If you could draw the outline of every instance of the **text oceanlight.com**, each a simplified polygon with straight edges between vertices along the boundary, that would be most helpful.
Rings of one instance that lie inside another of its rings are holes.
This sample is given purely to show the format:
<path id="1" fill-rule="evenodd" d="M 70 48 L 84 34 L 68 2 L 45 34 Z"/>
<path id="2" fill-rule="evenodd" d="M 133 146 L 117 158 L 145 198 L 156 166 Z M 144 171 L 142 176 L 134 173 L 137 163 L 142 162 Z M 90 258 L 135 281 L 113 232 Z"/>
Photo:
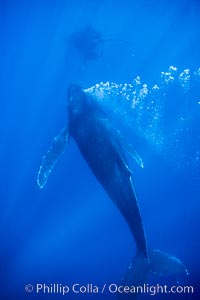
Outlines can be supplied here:
<path id="1" fill-rule="evenodd" d="M 43 283 L 38 283 L 34 285 L 28 283 L 25 287 L 25 291 L 29 293 L 34 292 L 37 294 L 55 294 L 66 295 L 70 293 L 77 294 L 100 294 L 109 293 L 113 294 L 117 293 L 122 294 L 149 294 L 153 296 L 157 294 L 194 294 L 194 286 L 180 286 L 182 285 L 174 286 L 163 285 L 157 284 L 155 285 L 145 284 L 138 286 L 126 286 L 115 284 L 115 283 L 99 285 L 95 285 L 90 283 L 83 285 L 77 283 L 70 285 L 66 285 L 58 283 L 47 284 Z"/>

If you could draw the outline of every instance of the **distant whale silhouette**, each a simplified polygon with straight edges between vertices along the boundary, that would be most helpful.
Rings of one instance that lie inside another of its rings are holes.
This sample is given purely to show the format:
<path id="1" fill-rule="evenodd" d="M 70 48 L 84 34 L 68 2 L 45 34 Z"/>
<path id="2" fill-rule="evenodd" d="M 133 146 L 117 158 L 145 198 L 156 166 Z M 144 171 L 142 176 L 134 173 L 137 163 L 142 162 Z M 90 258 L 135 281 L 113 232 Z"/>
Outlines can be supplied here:
<path id="1" fill-rule="evenodd" d="M 120 133 L 113 127 L 111 122 L 101 106 L 94 97 L 83 91 L 79 85 L 74 84 L 69 86 L 68 91 L 68 125 L 62 129 L 59 135 L 55 138 L 53 143 L 43 158 L 43 161 L 39 171 L 37 181 L 40 188 L 44 187 L 51 172 L 59 156 L 64 150 L 65 145 L 70 136 L 74 139 L 82 155 L 95 176 L 109 196 L 118 208 L 125 219 L 130 229 L 135 241 L 137 249 L 136 255 L 128 269 L 122 282 L 132 285 L 142 284 L 146 281 L 151 273 L 156 273 L 159 275 L 166 275 L 178 277 L 182 274 L 186 274 L 187 272 L 180 260 L 173 256 L 158 250 L 148 250 L 144 229 L 137 200 L 132 181 L 132 173 L 127 162 L 124 151 L 130 154 L 142 168 L 143 166 L 142 160 L 133 147 L 125 142 L 121 143 Z"/>

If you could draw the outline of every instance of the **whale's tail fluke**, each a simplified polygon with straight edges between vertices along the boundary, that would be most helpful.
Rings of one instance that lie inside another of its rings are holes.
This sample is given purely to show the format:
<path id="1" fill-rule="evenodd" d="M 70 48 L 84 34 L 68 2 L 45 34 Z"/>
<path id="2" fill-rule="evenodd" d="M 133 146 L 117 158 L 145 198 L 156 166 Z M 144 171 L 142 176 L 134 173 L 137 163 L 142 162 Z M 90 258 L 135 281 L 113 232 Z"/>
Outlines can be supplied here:
<path id="1" fill-rule="evenodd" d="M 148 284 L 151 279 L 152 275 L 169 277 L 175 279 L 176 281 L 182 278 L 187 275 L 188 275 L 188 271 L 179 259 L 167 253 L 163 252 L 159 250 L 149 250 L 149 256 L 148 261 L 142 253 L 137 253 L 131 264 L 125 274 L 122 280 L 122 285 L 125 286 L 133 287 L 132 292 L 130 293 L 124 293 L 120 295 L 120 299 L 136 299 L 141 293 L 145 292 L 144 289 L 145 284 Z"/>

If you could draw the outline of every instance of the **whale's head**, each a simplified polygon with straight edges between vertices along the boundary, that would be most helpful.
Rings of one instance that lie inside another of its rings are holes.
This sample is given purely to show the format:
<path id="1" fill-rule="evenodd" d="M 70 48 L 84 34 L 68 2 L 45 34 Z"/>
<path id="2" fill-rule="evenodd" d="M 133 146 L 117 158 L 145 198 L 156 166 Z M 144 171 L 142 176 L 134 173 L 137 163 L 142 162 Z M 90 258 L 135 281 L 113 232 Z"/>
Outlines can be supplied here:
<path id="1" fill-rule="evenodd" d="M 96 115 L 100 114 L 101 116 L 105 114 L 103 112 L 99 103 L 96 98 L 91 95 L 90 93 L 85 90 L 79 85 L 75 83 L 69 85 L 67 93 L 67 104 L 68 118 L 69 124 L 74 125 L 82 119 L 90 117 Z"/>
<path id="2" fill-rule="evenodd" d="M 77 118 L 84 112 L 85 106 L 87 102 L 87 98 L 85 93 L 79 84 L 70 84 L 68 88 L 67 95 L 67 106 L 69 118 Z"/>

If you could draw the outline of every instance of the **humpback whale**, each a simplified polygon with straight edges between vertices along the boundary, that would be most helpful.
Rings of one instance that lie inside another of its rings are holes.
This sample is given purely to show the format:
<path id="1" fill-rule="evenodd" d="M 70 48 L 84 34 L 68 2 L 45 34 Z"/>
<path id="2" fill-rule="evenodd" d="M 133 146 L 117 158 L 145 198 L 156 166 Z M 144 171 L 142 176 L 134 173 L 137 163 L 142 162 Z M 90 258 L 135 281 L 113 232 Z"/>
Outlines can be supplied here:
<path id="1" fill-rule="evenodd" d="M 137 250 L 136 255 L 128 269 L 124 277 L 123 282 L 127 284 L 141 284 L 146 281 L 151 273 L 156 273 L 159 275 L 173 275 L 177 277 L 181 274 L 186 274 L 187 272 L 180 260 L 173 256 L 158 250 L 152 250 L 148 249 L 144 228 L 132 179 L 132 172 L 129 167 L 126 156 L 126 152 L 130 154 L 142 168 L 143 166 L 142 160 L 132 146 L 121 142 L 120 133 L 112 125 L 112 123 L 99 102 L 95 100 L 93 96 L 86 92 L 78 84 L 71 84 L 68 88 L 68 102 L 67 106 L 68 116 L 68 125 L 64 127 L 55 139 L 44 157 L 38 173 L 37 182 L 40 188 L 44 187 L 51 172 L 58 158 L 65 148 L 66 143 L 71 136 L 75 141 L 83 157 L 96 178 L 124 217 L 129 227 L 135 241 Z"/>

